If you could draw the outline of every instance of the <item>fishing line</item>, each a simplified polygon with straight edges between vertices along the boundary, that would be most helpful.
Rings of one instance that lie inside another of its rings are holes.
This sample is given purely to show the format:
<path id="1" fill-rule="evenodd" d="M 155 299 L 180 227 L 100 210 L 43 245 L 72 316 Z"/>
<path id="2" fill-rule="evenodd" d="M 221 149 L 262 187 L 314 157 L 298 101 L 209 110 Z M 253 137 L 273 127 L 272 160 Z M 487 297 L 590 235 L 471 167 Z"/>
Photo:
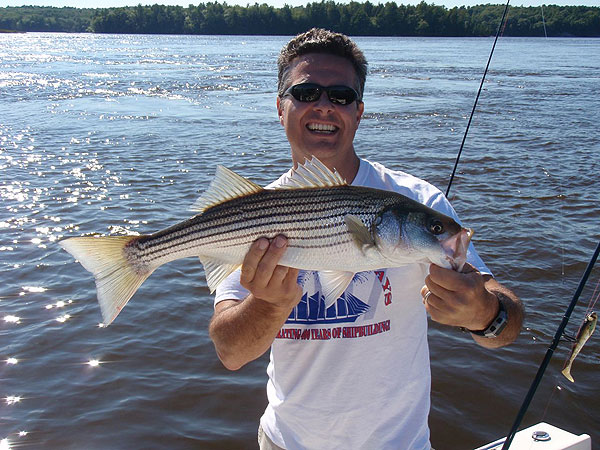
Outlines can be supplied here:
<path id="1" fill-rule="evenodd" d="M 557 330 L 551 345 L 550 345 L 534 379 L 519 411 L 515 421 L 503 445 L 502 450 L 508 450 L 512 441 L 540 383 L 546 369 L 555 350 L 556 349 L 573 310 L 589 277 L 600 252 L 600 240 L 590 261 L 587 266 L 576 291 L 569 305 Z"/>
<path id="2" fill-rule="evenodd" d="M 586 316 L 590 314 L 594 309 L 596 304 L 600 298 L 600 294 L 599 290 L 600 286 L 600 277 L 599 279 L 592 295 L 586 311 Z"/>
<path id="3" fill-rule="evenodd" d="M 450 190 L 464 146 L 474 114 L 484 83 L 497 41 L 503 28 L 502 26 L 505 20 L 510 0 L 507 0 L 500 23 L 497 30 L 495 38 L 480 84 L 468 122 L 456 159 L 454 166 L 445 195 L 447 199 Z"/>
<path id="4" fill-rule="evenodd" d="M 558 390 L 562 390 L 562 386 L 561 388 L 558 383 L 559 374 L 555 374 L 555 380 L 556 384 L 554 388 L 553 388 L 549 399 L 542 415 L 541 421 L 545 421 L 546 415 L 553 398 L 554 398 L 555 392 Z"/>

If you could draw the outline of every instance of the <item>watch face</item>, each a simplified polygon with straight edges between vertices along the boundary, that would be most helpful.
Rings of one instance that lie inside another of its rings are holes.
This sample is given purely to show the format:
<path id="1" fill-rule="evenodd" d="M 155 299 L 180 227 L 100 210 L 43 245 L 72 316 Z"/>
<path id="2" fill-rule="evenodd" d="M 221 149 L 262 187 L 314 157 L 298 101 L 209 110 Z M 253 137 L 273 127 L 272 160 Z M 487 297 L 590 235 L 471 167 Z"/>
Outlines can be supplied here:
<path id="1" fill-rule="evenodd" d="M 497 337 L 502 331 L 506 326 L 508 317 L 505 309 L 502 303 L 503 302 L 499 302 L 500 306 L 500 310 L 497 317 L 493 321 L 488 328 L 484 332 L 485 337 Z"/>

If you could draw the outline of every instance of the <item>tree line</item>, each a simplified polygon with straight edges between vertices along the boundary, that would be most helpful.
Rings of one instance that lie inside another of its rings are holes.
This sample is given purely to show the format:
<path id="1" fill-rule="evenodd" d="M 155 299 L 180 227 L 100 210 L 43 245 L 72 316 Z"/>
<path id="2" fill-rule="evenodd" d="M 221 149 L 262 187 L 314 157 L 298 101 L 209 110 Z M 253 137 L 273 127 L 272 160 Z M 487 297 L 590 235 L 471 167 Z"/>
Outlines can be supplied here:
<path id="1" fill-rule="evenodd" d="M 253 35 L 293 35 L 313 27 L 322 27 L 356 36 L 487 36 L 495 34 L 504 8 L 503 4 L 448 8 L 424 2 L 414 5 L 405 5 L 392 2 L 374 4 L 369 1 L 344 3 L 323 0 L 296 7 L 287 5 L 278 8 L 264 4 L 241 6 L 215 2 L 202 3 L 186 7 L 160 5 L 108 8 L 6 7 L 0 9 L 0 29 L 22 31 L 156 34 Z M 600 7 L 550 5 L 542 7 L 511 7 L 502 33 L 506 36 L 573 36 L 600 37 Z"/>

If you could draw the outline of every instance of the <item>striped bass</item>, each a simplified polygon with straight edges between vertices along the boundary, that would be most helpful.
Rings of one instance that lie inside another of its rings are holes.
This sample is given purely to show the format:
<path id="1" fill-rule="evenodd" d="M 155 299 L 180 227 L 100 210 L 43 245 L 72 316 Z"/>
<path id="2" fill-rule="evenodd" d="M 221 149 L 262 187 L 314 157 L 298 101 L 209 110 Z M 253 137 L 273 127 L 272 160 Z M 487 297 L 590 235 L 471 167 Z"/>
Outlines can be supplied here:
<path id="1" fill-rule="evenodd" d="M 266 189 L 219 165 L 215 177 L 195 206 L 200 213 L 184 221 L 150 235 L 130 236 L 83 236 L 64 239 L 59 244 L 94 275 L 104 324 L 110 324 L 148 276 L 161 265 L 180 258 L 197 256 L 203 265 L 211 294 L 221 282 L 242 264 L 245 255 L 254 241 L 261 237 L 273 238 L 280 233 L 287 237 L 289 246 L 278 264 L 305 270 L 318 270 L 326 305 L 330 307 L 345 290 L 357 272 L 431 262 L 447 268 L 462 270 L 472 231 L 461 227 L 453 219 L 398 193 L 348 185 L 337 171 L 332 172 L 317 159 L 313 158 L 292 170 L 288 185 L 274 189 Z"/>

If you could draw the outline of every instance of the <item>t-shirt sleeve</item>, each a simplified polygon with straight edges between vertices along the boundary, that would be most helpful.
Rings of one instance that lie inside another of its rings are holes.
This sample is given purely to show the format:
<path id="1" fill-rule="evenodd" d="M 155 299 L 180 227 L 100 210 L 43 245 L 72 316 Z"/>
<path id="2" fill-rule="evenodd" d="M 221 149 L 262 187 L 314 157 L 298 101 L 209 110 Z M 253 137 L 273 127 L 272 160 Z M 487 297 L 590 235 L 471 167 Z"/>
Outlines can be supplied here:
<path id="1" fill-rule="evenodd" d="M 222 282 L 218 286 L 215 293 L 214 305 L 225 300 L 243 300 L 249 293 L 249 291 L 242 287 L 240 283 L 240 278 L 241 270 L 239 269 L 230 275 Z"/>

